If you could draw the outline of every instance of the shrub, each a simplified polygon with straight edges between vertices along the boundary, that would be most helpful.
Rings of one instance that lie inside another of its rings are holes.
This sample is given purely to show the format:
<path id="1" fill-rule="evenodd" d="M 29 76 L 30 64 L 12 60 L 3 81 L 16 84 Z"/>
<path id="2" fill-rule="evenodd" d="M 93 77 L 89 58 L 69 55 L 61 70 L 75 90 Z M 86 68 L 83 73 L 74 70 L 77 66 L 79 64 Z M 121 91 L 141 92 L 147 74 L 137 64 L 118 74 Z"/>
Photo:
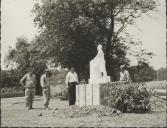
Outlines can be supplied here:
<path id="1" fill-rule="evenodd" d="M 51 95 L 52 97 L 56 97 L 58 96 L 64 100 L 66 100 L 68 97 L 68 92 L 65 85 L 65 80 L 67 72 L 68 71 L 63 70 L 59 71 L 56 70 L 51 73 L 53 73 L 51 79 L 50 78 L 51 91 Z"/>
<path id="2" fill-rule="evenodd" d="M 51 96 L 54 97 L 62 97 L 66 99 L 68 98 L 68 93 L 67 88 L 63 85 L 60 84 L 60 85 L 53 86 L 55 85 L 51 86 Z"/>
<path id="3" fill-rule="evenodd" d="M 59 71 L 55 71 L 51 72 L 53 73 L 51 78 L 50 83 L 53 87 L 54 86 L 60 85 L 60 84 L 65 86 L 65 80 L 67 72 L 67 71 L 62 70 L 61 72 Z"/>
<path id="4" fill-rule="evenodd" d="M 16 97 L 23 97 L 24 96 L 24 92 L 13 92 L 15 93 L 9 92 L 11 93 L 1 93 L 1 98 L 5 98 Z"/>
<path id="5" fill-rule="evenodd" d="M 142 62 L 138 62 L 140 63 L 136 66 L 133 66 L 129 68 L 129 70 L 130 76 L 133 82 L 142 82 L 151 81 L 155 79 L 156 73 L 154 69 L 150 66 L 149 65 L 149 64 Z"/>
<path id="6" fill-rule="evenodd" d="M 19 70 L 14 69 L 16 70 L 2 70 L 1 73 L 1 86 L 2 88 L 7 87 L 16 87 L 20 86 L 19 80 L 20 82 L 20 77 L 21 77 L 18 71 Z"/>
<path id="7" fill-rule="evenodd" d="M 1 88 L 1 98 L 6 98 L 13 97 L 17 97 L 24 96 L 24 92 L 22 87 L 3 87 L 5 88 Z"/>
<path id="8" fill-rule="evenodd" d="M 115 83 L 102 84 L 101 87 L 101 104 L 110 106 L 123 112 L 147 112 L 150 110 L 150 106 L 149 102 L 150 98 L 151 95 L 149 91 L 147 91 L 145 85 L 144 87 L 144 83 L 140 83 L 122 82 L 113 82 Z"/>
<path id="9" fill-rule="evenodd" d="M 1 93 L 14 93 L 19 92 L 17 93 L 22 92 L 23 92 L 23 88 L 21 87 L 3 87 L 5 88 L 1 88 Z"/>
<path id="10" fill-rule="evenodd" d="M 153 81 L 149 82 L 146 82 L 146 87 L 149 89 L 165 89 L 166 90 L 167 85 L 167 81 Z"/>

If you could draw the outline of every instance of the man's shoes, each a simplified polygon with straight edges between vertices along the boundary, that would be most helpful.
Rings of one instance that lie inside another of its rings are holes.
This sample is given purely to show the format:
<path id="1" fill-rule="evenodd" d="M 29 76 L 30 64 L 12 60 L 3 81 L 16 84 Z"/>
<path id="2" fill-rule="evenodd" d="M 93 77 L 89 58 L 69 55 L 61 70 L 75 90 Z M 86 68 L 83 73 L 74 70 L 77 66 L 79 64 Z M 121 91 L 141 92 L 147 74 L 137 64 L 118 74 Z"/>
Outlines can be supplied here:
<path id="1" fill-rule="evenodd" d="M 48 107 L 44 107 L 45 110 L 52 110 Z"/>
<path id="2" fill-rule="evenodd" d="M 28 110 L 33 109 L 33 107 L 28 107 Z"/>

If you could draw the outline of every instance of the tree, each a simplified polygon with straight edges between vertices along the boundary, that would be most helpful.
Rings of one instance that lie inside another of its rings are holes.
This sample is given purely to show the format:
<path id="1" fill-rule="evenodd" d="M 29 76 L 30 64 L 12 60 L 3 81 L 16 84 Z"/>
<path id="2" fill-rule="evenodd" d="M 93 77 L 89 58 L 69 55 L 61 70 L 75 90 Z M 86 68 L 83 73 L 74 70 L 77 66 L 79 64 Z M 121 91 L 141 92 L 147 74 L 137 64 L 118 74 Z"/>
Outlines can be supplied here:
<path id="1" fill-rule="evenodd" d="M 8 54 L 5 59 L 5 61 L 7 65 L 6 65 L 7 67 L 12 65 L 13 67 L 14 63 L 17 63 L 18 65 L 18 70 L 19 70 L 21 74 L 19 75 L 23 75 L 25 74 L 27 69 L 30 68 L 30 64 L 29 57 L 30 59 L 29 47 L 30 45 L 27 38 L 23 37 L 19 37 L 18 39 L 17 37 L 16 44 L 16 48 L 10 48 L 8 52 Z"/>
<path id="2" fill-rule="evenodd" d="M 16 87 L 20 85 L 19 83 L 20 75 L 18 71 L 18 70 L 15 69 L 11 71 L 9 70 L 1 70 L 1 86 L 2 88 L 7 87 Z"/>
<path id="3" fill-rule="evenodd" d="M 19 37 L 18 39 L 17 37 L 16 48 L 17 49 L 10 49 L 6 58 L 7 65 L 10 65 L 16 63 L 18 64 L 17 69 L 20 75 L 20 77 L 18 79 L 22 77 L 29 69 L 32 69 L 36 76 L 37 82 L 37 94 L 40 94 L 41 92 L 40 81 L 40 77 L 43 72 L 46 68 L 46 60 L 43 59 L 39 57 L 40 54 L 38 50 L 35 46 L 34 48 L 33 42 L 29 43 L 27 39 L 24 37 Z"/>
<path id="4" fill-rule="evenodd" d="M 39 37 L 41 41 L 37 43 L 37 46 L 41 47 L 42 52 L 42 56 L 46 53 L 45 57 L 50 57 L 55 58 L 55 61 L 61 62 L 65 67 L 69 64 L 75 65 L 78 71 L 82 74 L 84 74 L 86 68 L 88 72 L 89 61 L 95 56 L 96 52 L 96 47 L 98 43 L 102 44 L 105 55 L 106 62 L 107 74 L 113 76 L 120 65 L 128 63 L 128 61 L 125 56 L 127 49 L 121 38 L 121 33 L 126 30 L 127 25 L 134 23 L 135 19 L 139 17 L 143 14 L 155 9 L 156 5 L 154 0 L 147 0 L 149 1 L 142 0 L 127 1 L 105 0 L 48 0 L 42 0 L 40 5 L 39 3 L 35 4 L 33 11 L 34 17 L 35 15 L 34 21 L 35 23 L 41 31 Z"/>
<path id="5" fill-rule="evenodd" d="M 156 71 L 157 72 L 156 76 L 157 74 L 157 80 L 167 80 L 167 72 L 166 68 L 161 68 Z"/>
<path id="6" fill-rule="evenodd" d="M 142 82 L 155 80 L 156 72 L 153 68 L 148 65 L 150 64 L 140 61 L 139 61 L 137 66 L 133 66 L 129 68 L 130 75 L 133 82 Z"/>

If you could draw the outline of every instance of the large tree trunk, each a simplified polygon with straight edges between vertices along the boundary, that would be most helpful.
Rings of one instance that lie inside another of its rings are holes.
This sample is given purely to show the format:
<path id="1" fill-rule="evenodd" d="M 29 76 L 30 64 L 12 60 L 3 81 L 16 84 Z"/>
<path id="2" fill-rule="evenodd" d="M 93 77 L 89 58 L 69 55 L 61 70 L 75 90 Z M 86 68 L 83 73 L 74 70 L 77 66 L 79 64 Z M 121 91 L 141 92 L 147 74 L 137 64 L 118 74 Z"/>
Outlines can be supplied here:
<path id="1" fill-rule="evenodd" d="M 110 28 L 108 29 L 107 36 L 106 52 L 106 65 L 107 75 L 111 76 L 112 72 L 111 65 L 111 55 L 110 54 L 112 46 L 111 48 L 112 39 L 114 30 L 114 16 L 109 17 L 111 18 Z"/>

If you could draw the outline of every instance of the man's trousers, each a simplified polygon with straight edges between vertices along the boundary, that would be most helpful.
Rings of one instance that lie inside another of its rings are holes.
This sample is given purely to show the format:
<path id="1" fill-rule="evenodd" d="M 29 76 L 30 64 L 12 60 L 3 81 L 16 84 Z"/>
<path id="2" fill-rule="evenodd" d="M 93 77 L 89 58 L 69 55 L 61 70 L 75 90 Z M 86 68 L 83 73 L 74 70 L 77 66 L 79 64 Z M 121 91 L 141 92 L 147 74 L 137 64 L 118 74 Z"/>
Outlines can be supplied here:
<path id="1" fill-rule="evenodd" d="M 50 99 L 50 87 L 44 87 L 42 90 L 44 102 L 44 107 L 47 108 L 48 108 L 49 103 Z"/>
<path id="2" fill-rule="evenodd" d="M 77 83 L 75 82 L 72 82 L 68 83 L 68 89 L 69 101 L 69 105 L 75 105 L 76 97 L 76 87 Z"/>
<path id="3" fill-rule="evenodd" d="M 25 95 L 26 107 L 32 108 L 32 106 L 35 94 L 35 88 L 25 88 Z"/>

